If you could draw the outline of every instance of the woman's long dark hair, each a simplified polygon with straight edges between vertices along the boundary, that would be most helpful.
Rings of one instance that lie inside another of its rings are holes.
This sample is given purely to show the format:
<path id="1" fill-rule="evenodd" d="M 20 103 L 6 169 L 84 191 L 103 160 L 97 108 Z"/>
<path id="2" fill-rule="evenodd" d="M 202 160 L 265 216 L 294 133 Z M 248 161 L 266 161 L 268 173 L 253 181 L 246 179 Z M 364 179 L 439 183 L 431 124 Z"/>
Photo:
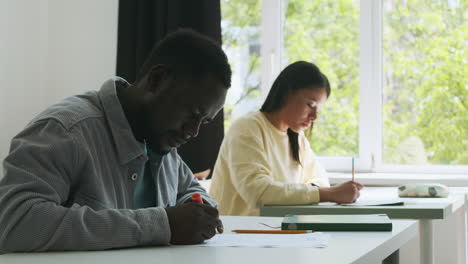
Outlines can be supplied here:
<path id="1" fill-rule="evenodd" d="M 265 101 L 260 110 L 262 112 L 273 112 L 279 110 L 282 106 L 291 92 L 297 90 L 305 88 L 320 89 L 326 89 L 327 94 L 327 98 L 330 96 L 331 90 L 329 82 L 326 76 L 321 72 L 317 66 L 312 63 L 301 61 L 297 61 L 287 66 L 278 76 L 274 82 Z M 301 164 L 299 153 L 298 133 L 295 132 L 288 128 L 287 133 L 289 140 L 293 159 Z"/>

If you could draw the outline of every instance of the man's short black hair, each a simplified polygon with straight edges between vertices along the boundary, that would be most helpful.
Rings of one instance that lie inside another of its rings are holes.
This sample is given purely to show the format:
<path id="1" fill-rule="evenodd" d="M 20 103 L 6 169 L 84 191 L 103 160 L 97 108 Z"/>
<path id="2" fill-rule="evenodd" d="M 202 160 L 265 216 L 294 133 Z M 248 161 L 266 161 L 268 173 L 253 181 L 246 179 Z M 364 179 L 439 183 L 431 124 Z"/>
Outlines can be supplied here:
<path id="1" fill-rule="evenodd" d="M 231 70 L 226 56 L 220 45 L 213 40 L 201 34 L 189 29 L 180 29 L 169 34 L 156 45 L 152 50 L 148 58 L 142 66 L 136 79 L 136 82 L 140 81 L 154 65 L 161 64 L 169 67 L 171 73 L 177 76 L 201 76 L 202 74 L 211 73 L 220 81 L 225 88 L 231 87 Z"/>

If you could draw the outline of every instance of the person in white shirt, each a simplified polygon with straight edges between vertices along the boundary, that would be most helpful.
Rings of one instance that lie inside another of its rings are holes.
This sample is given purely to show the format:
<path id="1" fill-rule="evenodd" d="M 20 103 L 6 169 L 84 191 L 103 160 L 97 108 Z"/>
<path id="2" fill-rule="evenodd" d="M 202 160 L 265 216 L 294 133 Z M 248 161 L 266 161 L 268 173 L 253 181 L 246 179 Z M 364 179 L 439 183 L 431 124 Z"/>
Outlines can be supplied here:
<path id="1" fill-rule="evenodd" d="M 211 196 L 219 203 L 218 208 L 221 215 L 259 215 L 259 207 L 266 205 L 302 205 L 328 201 L 340 203 L 350 203 L 356 200 L 363 186 L 352 180 L 331 188 L 325 171 L 318 162 L 303 131 L 313 126 L 321 107 L 330 95 L 331 89 L 327 78 L 315 64 L 300 61 L 287 66 L 279 75 L 273 84 L 266 100 L 260 110 L 240 118 L 232 124 L 223 142 L 215 165 L 210 192 Z"/>

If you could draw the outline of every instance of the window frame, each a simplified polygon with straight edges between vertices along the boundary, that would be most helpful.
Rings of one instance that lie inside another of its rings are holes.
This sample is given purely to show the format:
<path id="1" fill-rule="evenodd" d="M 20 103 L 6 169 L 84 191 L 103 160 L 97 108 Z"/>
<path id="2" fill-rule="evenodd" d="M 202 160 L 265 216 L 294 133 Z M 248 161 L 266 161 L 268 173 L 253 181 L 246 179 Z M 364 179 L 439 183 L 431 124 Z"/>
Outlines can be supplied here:
<path id="1" fill-rule="evenodd" d="M 360 80 L 359 97 L 360 95 L 358 140 L 359 154 L 355 158 L 356 172 L 395 173 L 452 174 L 468 174 L 468 165 L 428 165 L 424 166 L 387 164 L 383 163 L 383 63 L 383 40 L 382 36 L 383 26 L 382 0 L 360 0 L 360 34 L 359 38 L 360 54 L 359 76 Z M 261 74 L 262 78 L 261 87 L 261 99 L 264 100 L 275 78 L 281 70 L 282 48 L 282 42 L 283 38 L 282 25 L 284 25 L 282 0 L 262 0 L 261 29 L 261 53 L 262 59 Z M 328 171 L 337 172 L 349 172 L 351 168 L 351 157 L 335 156 L 337 157 L 321 156 L 317 158 Z"/>

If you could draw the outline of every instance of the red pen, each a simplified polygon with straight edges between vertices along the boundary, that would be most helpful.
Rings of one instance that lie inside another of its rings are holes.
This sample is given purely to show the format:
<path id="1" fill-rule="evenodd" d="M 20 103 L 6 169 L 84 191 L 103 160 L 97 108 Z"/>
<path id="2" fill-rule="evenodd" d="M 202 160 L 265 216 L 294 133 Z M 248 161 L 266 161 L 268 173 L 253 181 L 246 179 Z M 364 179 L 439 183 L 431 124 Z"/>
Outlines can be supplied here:
<path id="1" fill-rule="evenodd" d="M 194 195 L 193 193 L 191 197 L 192 201 L 192 202 L 197 203 L 203 204 L 203 200 L 200 193 L 194 193 Z"/>

